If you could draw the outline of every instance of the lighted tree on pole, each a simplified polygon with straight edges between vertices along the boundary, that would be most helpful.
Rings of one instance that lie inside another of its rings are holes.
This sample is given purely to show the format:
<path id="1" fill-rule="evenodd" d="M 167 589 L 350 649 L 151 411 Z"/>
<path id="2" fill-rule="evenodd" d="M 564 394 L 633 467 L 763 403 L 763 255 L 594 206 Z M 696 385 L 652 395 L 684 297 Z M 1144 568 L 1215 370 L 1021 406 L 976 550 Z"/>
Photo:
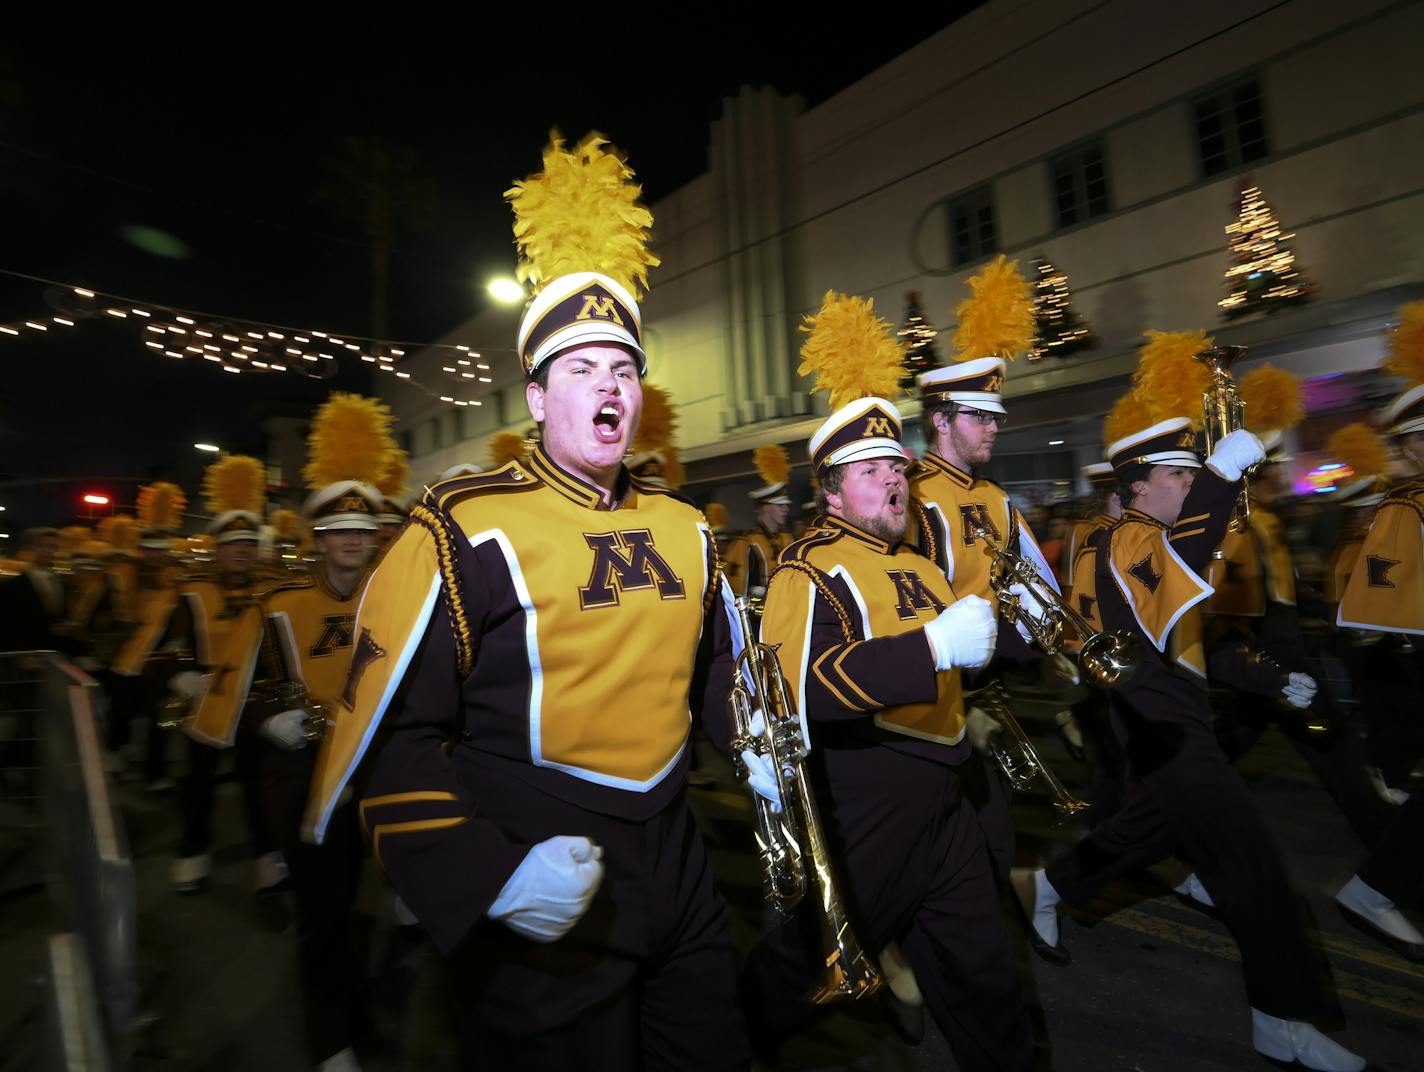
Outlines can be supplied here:
<path id="1" fill-rule="evenodd" d="M 896 333 L 906 347 L 906 356 L 903 362 L 904 372 L 901 378 L 901 386 L 908 388 L 914 386 L 917 376 L 938 367 L 940 363 L 934 342 L 938 331 L 925 319 L 919 292 L 909 292 L 906 297 L 907 303 L 904 326 Z"/>
<path id="2" fill-rule="evenodd" d="M 1050 354 L 1059 357 L 1096 345 L 1097 340 L 1086 320 L 1073 308 L 1066 275 L 1045 258 L 1037 257 L 1031 261 L 1035 273 L 1032 280 L 1036 329 L 1034 343 L 1028 354 L 1029 361 L 1037 361 Z"/>
<path id="3" fill-rule="evenodd" d="M 1285 243 L 1296 236 L 1285 232 L 1258 187 L 1247 182 L 1239 196 L 1237 220 L 1225 227 L 1231 263 L 1226 272 L 1227 296 L 1218 302 L 1223 314 L 1228 320 L 1256 311 L 1275 311 L 1306 300 L 1318 289 L 1301 275 L 1293 250 Z"/>

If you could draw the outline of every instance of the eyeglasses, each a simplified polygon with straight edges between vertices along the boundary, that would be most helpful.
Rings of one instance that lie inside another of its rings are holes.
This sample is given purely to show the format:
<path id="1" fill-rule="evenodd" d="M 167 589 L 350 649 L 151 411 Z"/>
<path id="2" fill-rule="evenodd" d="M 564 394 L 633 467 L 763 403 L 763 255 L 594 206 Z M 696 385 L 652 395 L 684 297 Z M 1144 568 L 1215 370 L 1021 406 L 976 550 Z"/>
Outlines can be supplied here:
<path id="1" fill-rule="evenodd" d="M 975 421 L 982 426 L 986 426 L 992 423 L 1000 428 L 1004 427 L 1008 417 L 1004 414 L 968 409 L 960 409 L 956 412 L 956 416 L 965 416 Z"/>

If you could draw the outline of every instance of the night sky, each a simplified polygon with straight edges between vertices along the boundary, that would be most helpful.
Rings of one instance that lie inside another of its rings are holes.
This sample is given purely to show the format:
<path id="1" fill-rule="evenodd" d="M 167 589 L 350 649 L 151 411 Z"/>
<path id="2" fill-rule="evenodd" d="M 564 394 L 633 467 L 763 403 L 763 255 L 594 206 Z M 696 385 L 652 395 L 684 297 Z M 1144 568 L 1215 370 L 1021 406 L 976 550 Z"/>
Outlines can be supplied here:
<path id="1" fill-rule="evenodd" d="M 10 23 L 0 50 L 0 172 L 6 223 L 0 269 L 75 283 L 151 302 L 350 334 L 368 334 L 371 321 L 370 266 L 361 185 L 341 178 L 351 139 L 373 141 L 405 167 L 390 266 L 388 337 L 430 341 L 479 309 L 486 277 L 513 268 L 508 209 L 500 199 L 510 180 L 535 170 L 550 127 L 575 137 L 597 128 L 628 152 L 652 202 L 706 169 L 708 124 L 740 84 L 771 85 L 817 103 L 910 47 L 974 4 L 931 5 L 877 24 L 777 15 L 773 5 L 717 8 L 717 22 L 683 30 L 641 8 L 522 7 L 523 19 L 491 23 L 476 14 L 420 13 L 420 5 L 385 5 L 377 22 L 344 5 L 295 21 L 290 6 L 261 15 L 255 6 L 201 9 L 206 30 L 182 20 L 88 15 L 82 7 Z M 260 414 L 309 408 L 333 386 L 364 390 L 368 380 L 359 360 L 326 383 L 286 376 L 225 375 L 212 363 L 169 361 L 144 350 L 132 322 L 89 321 L 61 337 L 0 338 L 6 388 L 0 392 L 0 498 L 25 503 L 6 523 L 59 522 L 70 484 L 36 499 L 14 481 L 177 477 L 191 481 L 194 439 L 260 452 Z M 41 285 L 0 276 L 0 323 L 50 315 Z M 143 250 L 129 237 L 137 226 L 178 239 L 177 258 Z"/>

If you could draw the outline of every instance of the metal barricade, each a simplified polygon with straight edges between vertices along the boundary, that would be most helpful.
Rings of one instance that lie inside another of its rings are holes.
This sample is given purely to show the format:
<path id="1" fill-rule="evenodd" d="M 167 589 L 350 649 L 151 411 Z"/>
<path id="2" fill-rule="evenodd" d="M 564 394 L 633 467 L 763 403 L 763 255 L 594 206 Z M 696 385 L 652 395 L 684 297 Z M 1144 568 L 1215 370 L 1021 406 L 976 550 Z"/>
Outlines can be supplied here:
<path id="1" fill-rule="evenodd" d="M 119 812 L 111 795 L 94 705 L 98 687 L 92 679 L 56 655 L 44 657 L 40 690 L 44 815 L 49 891 L 65 927 L 79 936 L 93 975 L 95 992 L 113 1052 L 117 1052 L 133 1025 L 138 997 L 135 874 Z"/>
<path id="2" fill-rule="evenodd" d="M 66 933 L 51 936 L 48 949 L 42 1068 L 47 1072 L 106 1072 L 113 1067 L 83 943 L 77 935 Z"/>

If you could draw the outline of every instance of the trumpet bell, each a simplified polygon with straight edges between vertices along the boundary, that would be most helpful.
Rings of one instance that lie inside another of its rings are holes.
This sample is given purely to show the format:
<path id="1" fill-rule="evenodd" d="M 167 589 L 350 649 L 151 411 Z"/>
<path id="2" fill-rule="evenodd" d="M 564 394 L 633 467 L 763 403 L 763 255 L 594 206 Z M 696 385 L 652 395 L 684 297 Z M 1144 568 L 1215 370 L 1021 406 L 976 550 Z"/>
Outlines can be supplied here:
<path id="1" fill-rule="evenodd" d="M 1079 664 L 1083 672 L 1097 684 L 1107 687 L 1115 687 L 1128 684 L 1136 674 L 1141 664 L 1141 655 L 1133 638 L 1128 634 L 1117 632 L 1100 632 L 1088 637 L 1079 654 Z"/>

